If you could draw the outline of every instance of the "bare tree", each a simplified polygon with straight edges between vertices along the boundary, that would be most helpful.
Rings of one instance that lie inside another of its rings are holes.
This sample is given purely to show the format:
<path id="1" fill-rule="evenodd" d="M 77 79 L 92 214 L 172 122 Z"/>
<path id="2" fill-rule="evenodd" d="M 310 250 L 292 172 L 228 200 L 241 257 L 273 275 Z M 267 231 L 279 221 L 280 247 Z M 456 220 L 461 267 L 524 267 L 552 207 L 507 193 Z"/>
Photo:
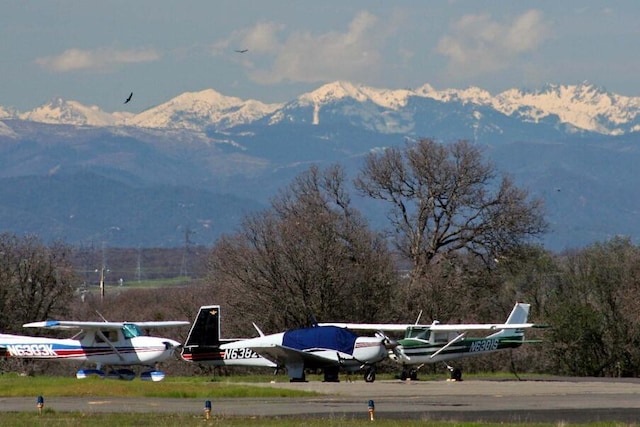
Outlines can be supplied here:
<path id="1" fill-rule="evenodd" d="M 275 329 L 297 327 L 309 323 L 309 316 L 313 313 L 318 319 L 379 320 L 387 307 L 395 277 L 392 261 L 383 239 L 369 230 L 365 221 L 358 211 L 351 207 L 343 170 L 336 165 L 322 171 L 314 166 L 301 175 L 285 190 L 272 200 L 272 208 L 245 218 L 240 232 L 222 238 L 213 250 L 210 262 L 212 282 L 224 284 L 225 289 L 216 293 L 226 296 L 234 311 L 244 313 L 244 323 L 249 315 L 255 313 L 261 323 Z"/>
<path id="2" fill-rule="evenodd" d="M 19 332 L 23 323 L 45 319 L 55 315 L 65 313 L 77 283 L 69 257 L 71 248 L 61 243 L 55 243 L 46 247 L 38 238 L 31 236 L 20 238 L 11 234 L 1 234 L 0 239 L 0 330 Z"/>
<path id="3" fill-rule="evenodd" d="M 499 178 L 493 164 L 483 161 L 479 148 L 466 141 L 460 141 L 450 144 L 441 144 L 429 139 L 423 139 L 414 144 L 407 144 L 406 149 L 391 148 L 369 154 L 355 184 L 364 195 L 391 203 L 389 218 L 394 231 L 398 250 L 413 263 L 413 273 L 416 278 L 425 276 L 427 267 L 436 259 L 460 252 L 474 254 L 488 261 L 500 256 L 521 244 L 526 239 L 544 232 L 547 225 L 543 219 L 541 199 L 528 200 L 528 192 L 515 186 L 512 180 L 506 176 Z"/>
<path id="4" fill-rule="evenodd" d="M 562 266 L 563 274 L 551 292 L 546 309 L 548 320 L 554 328 L 546 334 L 550 343 L 548 354 L 557 372 L 562 374 L 596 376 L 637 376 L 640 372 L 640 329 L 637 325 L 640 318 L 640 305 L 638 297 L 640 293 L 640 249 L 625 237 L 616 237 L 606 242 L 594 244 L 582 250 L 569 252 L 564 257 Z"/>

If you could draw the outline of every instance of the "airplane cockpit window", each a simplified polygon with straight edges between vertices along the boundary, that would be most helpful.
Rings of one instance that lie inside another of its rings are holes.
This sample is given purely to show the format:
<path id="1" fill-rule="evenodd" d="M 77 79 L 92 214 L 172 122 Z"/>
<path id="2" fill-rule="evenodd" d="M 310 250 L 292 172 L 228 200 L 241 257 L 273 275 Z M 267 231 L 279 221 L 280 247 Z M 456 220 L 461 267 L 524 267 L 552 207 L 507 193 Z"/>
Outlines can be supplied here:
<path id="1" fill-rule="evenodd" d="M 448 333 L 446 332 L 442 332 L 434 334 L 433 341 L 434 342 L 448 342 L 449 340 Z"/>
<path id="2" fill-rule="evenodd" d="M 102 330 L 101 333 L 96 333 L 96 341 L 99 342 L 105 342 L 103 338 L 103 336 L 110 342 L 117 342 L 118 340 L 118 331 L 114 330 Z"/>
<path id="3" fill-rule="evenodd" d="M 425 340 L 429 340 L 430 335 L 430 331 L 431 330 L 427 329 L 418 334 L 417 338 Z"/>
<path id="4" fill-rule="evenodd" d="M 125 324 L 122 329 L 123 334 L 126 339 L 129 339 L 143 335 L 142 332 L 138 326 L 134 324 Z"/>
<path id="5" fill-rule="evenodd" d="M 406 331 L 405 338 L 413 338 L 417 339 L 428 340 L 430 335 L 430 331 L 428 328 L 422 327 L 409 327 Z"/>

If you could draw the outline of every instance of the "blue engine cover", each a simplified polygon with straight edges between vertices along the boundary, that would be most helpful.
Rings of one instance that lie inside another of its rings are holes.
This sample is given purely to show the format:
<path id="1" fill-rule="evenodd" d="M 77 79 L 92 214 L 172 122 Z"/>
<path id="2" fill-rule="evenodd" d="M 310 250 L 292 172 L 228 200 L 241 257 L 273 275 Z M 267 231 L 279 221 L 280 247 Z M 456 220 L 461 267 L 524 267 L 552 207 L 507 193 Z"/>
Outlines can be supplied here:
<path id="1" fill-rule="evenodd" d="M 300 350 L 325 349 L 334 350 L 348 354 L 353 354 L 355 343 L 358 336 L 350 330 L 333 326 L 318 326 L 314 327 L 292 330 L 284 333 L 282 345 L 284 346 Z"/>

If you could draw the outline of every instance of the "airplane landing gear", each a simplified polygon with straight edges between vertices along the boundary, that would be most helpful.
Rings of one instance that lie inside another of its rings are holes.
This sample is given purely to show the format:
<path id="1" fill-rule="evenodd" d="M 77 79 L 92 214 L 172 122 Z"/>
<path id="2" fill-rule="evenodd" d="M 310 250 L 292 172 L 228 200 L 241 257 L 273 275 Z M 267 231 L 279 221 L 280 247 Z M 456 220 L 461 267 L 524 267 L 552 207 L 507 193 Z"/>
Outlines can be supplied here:
<path id="1" fill-rule="evenodd" d="M 450 366 L 447 365 L 447 369 L 448 368 L 450 373 L 450 377 L 449 381 L 462 381 L 462 372 L 460 368 L 454 368 Z"/>
<path id="2" fill-rule="evenodd" d="M 337 367 L 332 367 L 330 368 L 325 368 L 324 371 L 324 381 L 322 382 L 340 382 L 339 377 L 339 368 Z"/>
<path id="3" fill-rule="evenodd" d="M 411 380 L 417 380 L 417 374 L 418 372 L 416 368 L 412 368 L 408 369 L 404 367 L 400 376 L 400 379 L 404 381 L 408 379 Z"/>
<path id="4" fill-rule="evenodd" d="M 298 377 L 292 377 L 290 378 L 290 382 L 294 383 L 295 382 L 307 382 L 306 379 L 306 377 L 304 373 L 302 373 L 302 375 Z"/>
<path id="5" fill-rule="evenodd" d="M 369 383 L 373 383 L 375 380 L 376 374 L 375 367 L 371 365 L 370 365 L 368 366 L 367 366 L 365 371 L 364 378 L 365 382 Z"/>

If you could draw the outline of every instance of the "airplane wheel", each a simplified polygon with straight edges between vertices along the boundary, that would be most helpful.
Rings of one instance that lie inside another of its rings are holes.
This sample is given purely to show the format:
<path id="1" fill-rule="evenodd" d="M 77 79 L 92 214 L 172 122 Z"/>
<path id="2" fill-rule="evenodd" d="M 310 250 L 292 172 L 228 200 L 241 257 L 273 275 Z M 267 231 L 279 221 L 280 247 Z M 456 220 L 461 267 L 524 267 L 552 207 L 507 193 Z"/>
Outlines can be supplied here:
<path id="1" fill-rule="evenodd" d="M 375 368 L 372 366 L 368 366 L 365 372 L 364 378 L 365 382 L 369 383 L 373 383 L 375 380 L 376 375 Z"/>
<path id="2" fill-rule="evenodd" d="M 406 381 L 408 377 L 408 374 L 406 370 L 404 368 L 401 373 L 400 378 L 402 381 Z"/>
<path id="3" fill-rule="evenodd" d="M 462 372 L 460 368 L 454 368 L 451 372 L 451 380 L 456 381 L 462 381 Z"/>
<path id="4" fill-rule="evenodd" d="M 306 382 L 306 377 L 303 373 L 302 377 L 298 378 L 290 378 L 290 382 Z"/>
<path id="5" fill-rule="evenodd" d="M 339 382 L 339 368 L 337 367 L 333 367 L 331 368 L 325 368 L 324 371 L 324 382 Z"/>
<path id="6" fill-rule="evenodd" d="M 417 374 L 418 374 L 416 369 L 411 369 L 409 375 L 410 379 L 413 380 L 417 380 Z"/>

